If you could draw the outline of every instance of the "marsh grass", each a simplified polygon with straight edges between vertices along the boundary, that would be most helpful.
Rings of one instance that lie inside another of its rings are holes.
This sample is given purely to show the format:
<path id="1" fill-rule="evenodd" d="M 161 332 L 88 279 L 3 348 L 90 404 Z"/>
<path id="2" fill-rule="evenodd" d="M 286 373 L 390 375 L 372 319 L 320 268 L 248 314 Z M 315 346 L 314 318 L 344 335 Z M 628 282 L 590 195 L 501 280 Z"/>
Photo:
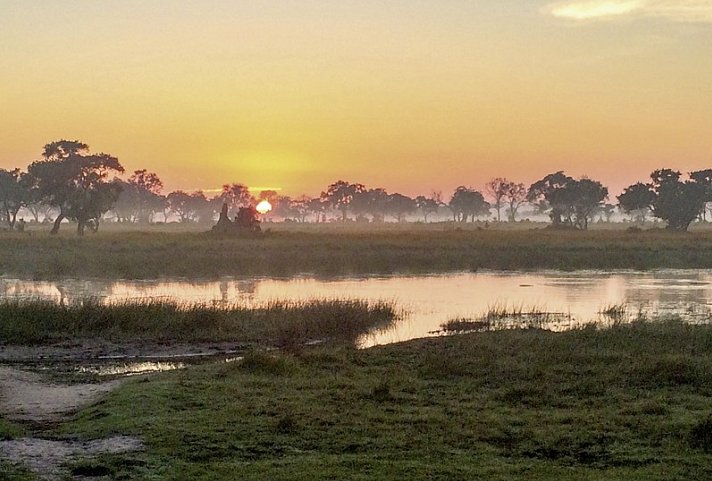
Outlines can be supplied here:
<path id="1" fill-rule="evenodd" d="M 97 299 L 88 299 L 67 304 L 58 304 L 51 301 L 35 300 L 0 300 L 0 341 L 5 344 L 43 344 L 66 340 L 99 339 L 110 341 L 179 341 L 190 342 L 235 341 L 264 343 L 281 347 L 316 340 L 353 342 L 357 337 L 377 327 L 385 327 L 396 319 L 396 311 L 391 304 L 383 302 L 372 303 L 356 300 L 316 300 L 300 302 L 272 302 L 262 307 L 249 307 L 238 305 L 193 304 L 157 299 L 119 301 L 106 304 Z"/>
<path id="2" fill-rule="evenodd" d="M 540 307 L 509 306 L 505 304 L 496 304 L 489 307 L 483 315 L 475 319 L 459 318 L 449 320 L 442 324 L 441 329 L 445 332 L 462 332 L 513 329 L 540 329 L 564 323 L 572 324 L 571 316 L 567 314 L 552 312 Z"/>
<path id="3" fill-rule="evenodd" d="M 627 303 L 622 303 L 618 304 L 611 304 L 604 307 L 598 312 L 615 322 L 621 322 L 629 318 L 629 307 Z"/>
<path id="4" fill-rule="evenodd" d="M 125 466 L 114 473 L 118 479 L 169 479 L 229 480 L 233 478 L 317 481 L 335 479 L 381 480 L 486 479 L 495 481 L 549 479 L 567 481 L 611 479 L 667 481 L 673 479 L 710 479 L 712 368 L 712 326 L 694 326 L 671 320 L 657 323 L 638 322 L 602 329 L 586 328 L 558 333 L 539 330 L 507 330 L 425 339 L 364 350 L 318 347 L 296 355 L 280 352 L 262 353 L 233 366 L 199 366 L 126 384 L 100 404 L 86 409 L 56 432 L 92 438 L 118 433 L 141 436 L 147 443 L 146 453 L 122 455 L 104 461 L 108 467 Z M 139 464 L 127 463 L 139 457 Z"/>
<path id="5" fill-rule="evenodd" d="M 503 230 L 460 230 L 439 226 L 411 226 L 367 230 L 339 226 L 272 232 L 262 238 L 217 238 L 199 233 L 163 232 L 105 232 L 79 239 L 67 232 L 54 238 L 38 231 L 31 236 L 8 233 L 0 234 L 0 273 L 38 279 L 55 279 L 69 276 L 111 279 L 154 279 L 162 277 L 213 278 L 221 276 L 288 276 L 303 273 L 325 276 L 357 274 L 426 273 L 484 269 L 513 270 L 558 269 L 564 270 L 593 269 L 712 268 L 712 231 L 681 234 L 662 231 L 648 231 L 633 235 L 622 231 L 609 230 L 582 232 L 564 232 L 539 229 Z"/>

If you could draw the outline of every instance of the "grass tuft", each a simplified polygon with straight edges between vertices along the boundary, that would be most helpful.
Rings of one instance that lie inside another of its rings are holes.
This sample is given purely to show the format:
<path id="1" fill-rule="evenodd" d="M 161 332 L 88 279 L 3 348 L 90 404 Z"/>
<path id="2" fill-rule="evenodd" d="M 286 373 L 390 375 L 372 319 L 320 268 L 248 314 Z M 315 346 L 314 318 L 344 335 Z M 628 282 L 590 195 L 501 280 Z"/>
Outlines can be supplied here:
<path id="1" fill-rule="evenodd" d="M 310 341 L 325 341 L 351 343 L 371 329 L 390 325 L 397 317 L 394 305 L 382 302 L 371 303 L 357 300 L 316 300 L 301 302 L 274 302 L 262 307 L 249 307 L 238 305 L 187 304 L 157 299 L 123 301 L 105 304 L 94 298 L 67 304 L 57 304 L 51 301 L 33 300 L 0 300 L 0 338 L 4 344 L 45 344 L 66 340 L 99 339 L 110 341 L 180 341 L 189 342 L 240 341 L 261 343 L 283 347 L 290 344 L 303 344 Z"/>

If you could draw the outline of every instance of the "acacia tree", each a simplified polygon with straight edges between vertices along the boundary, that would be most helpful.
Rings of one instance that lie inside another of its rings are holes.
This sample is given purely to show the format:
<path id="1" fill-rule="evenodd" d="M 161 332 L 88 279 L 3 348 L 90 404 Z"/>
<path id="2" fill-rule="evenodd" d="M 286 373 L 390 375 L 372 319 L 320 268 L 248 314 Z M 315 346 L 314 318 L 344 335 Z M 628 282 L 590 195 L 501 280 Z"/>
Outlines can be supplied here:
<path id="1" fill-rule="evenodd" d="M 485 184 L 485 190 L 494 202 L 492 205 L 495 209 L 497 213 L 497 221 L 501 222 L 501 209 L 503 204 L 503 200 L 507 186 L 510 182 L 504 178 L 494 178 Z"/>
<path id="2" fill-rule="evenodd" d="M 190 199 L 189 203 L 192 213 L 193 219 L 200 223 L 209 224 L 213 222 L 221 207 L 223 202 L 219 195 L 211 199 L 208 199 L 204 192 L 199 190 L 190 194 Z"/>
<path id="3" fill-rule="evenodd" d="M 365 191 L 366 187 L 362 184 L 348 182 L 340 180 L 330 185 L 329 185 L 326 191 L 321 193 L 321 199 L 333 207 L 341 211 L 342 217 L 342 221 L 346 221 L 349 207 L 356 195 Z"/>
<path id="4" fill-rule="evenodd" d="M 606 203 L 599 208 L 598 211 L 601 220 L 605 219 L 606 222 L 610 223 L 615 212 L 616 206 L 610 203 Z"/>
<path id="5" fill-rule="evenodd" d="M 584 177 L 577 181 L 560 171 L 549 175 L 530 186 L 527 196 L 528 201 L 535 203 L 544 201 L 550 208 L 550 217 L 554 226 L 565 225 L 586 230 L 591 219 L 595 213 L 603 204 L 608 195 L 608 189 L 599 182 Z"/>
<path id="6" fill-rule="evenodd" d="M 316 197 L 311 199 L 307 201 L 306 206 L 306 210 L 310 213 L 314 214 L 317 223 L 321 222 L 321 219 L 328 207 L 329 203 L 320 197 Z"/>
<path id="7" fill-rule="evenodd" d="M 384 218 L 386 214 L 389 195 L 384 188 L 374 188 L 355 193 L 350 204 L 350 208 L 353 213 L 358 216 L 370 215 L 372 222 L 383 222 Z"/>
<path id="8" fill-rule="evenodd" d="M 289 210 L 296 221 L 303 223 L 305 223 L 308 215 L 310 211 L 309 206 L 313 199 L 305 195 L 303 195 L 295 199 L 290 200 Z"/>
<path id="9" fill-rule="evenodd" d="M 107 179 L 111 173 L 123 173 L 124 169 L 116 157 L 104 153 L 90 154 L 88 145 L 77 141 L 61 140 L 45 145 L 42 155 L 43 159 L 32 163 L 28 168 L 28 183 L 37 189 L 40 197 L 48 204 L 57 208 L 59 212 L 50 234 L 56 234 L 59 230 L 62 221 L 66 218 L 77 222 L 77 235 L 83 235 L 86 227 L 92 220 L 96 227 L 101 216 L 112 207 L 120 192 L 120 185 Z"/>
<path id="10" fill-rule="evenodd" d="M 608 195 L 608 189 L 599 182 L 586 178 L 582 178 L 581 180 L 570 182 L 568 188 L 573 190 L 575 226 L 581 229 L 586 230 L 590 221 L 597 210 L 601 208 Z"/>
<path id="11" fill-rule="evenodd" d="M 618 204 L 622 211 L 630 215 L 635 220 L 639 222 L 644 222 L 647 214 L 651 211 L 656 198 L 656 194 L 652 189 L 651 185 L 639 182 L 625 188 L 622 194 L 617 196 Z"/>
<path id="12" fill-rule="evenodd" d="M 268 201 L 273 208 L 267 213 L 262 216 L 266 218 L 279 217 L 285 220 L 299 221 L 300 217 L 300 213 L 297 210 L 299 203 L 291 198 L 290 196 L 276 195 L 261 199 Z M 263 191 L 267 193 L 271 191 Z M 263 198 L 261 194 L 259 198 Z"/>
<path id="13" fill-rule="evenodd" d="M 573 179 L 563 173 L 563 170 L 550 174 L 530 186 L 527 193 L 527 201 L 532 204 L 538 207 L 540 211 L 550 210 L 549 215 L 553 225 L 559 225 L 563 223 L 563 217 L 566 215 L 569 220 L 571 216 L 565 210 L 563 205 L 561 192 L 557 192 L 568 184 Z"/>
<path id="14" fill-rule="evenodd" d="M 0 169 L 0 213 L 11 229 L 14 228 L 19 210 L 26 205 L 30 197 L 29 190 L 26 184 L 26 179 L 19 169 L 8 170 Z"/>
<path id="15" fill-rule="evenodd" d="M 386 211 L 394 217 L 399 223 L 404 221 L 407 214 L 414 212 L 417 208 L 416 202 L 411 198 L 402 194 L 396 193 L 388 195 L 386 202 Z"/>
<path id="16" fill-rule="evenodd" d="M 667 222 L 667 228 L 673 230 L 686 231 L 691 223 L 700 216 L 705 207 L 708 196 L 708 191 L 705 185 L 694 180 L 680 181 L 681 173 L 670 169 L 655 170 L 651 175 L 652 183 L 651 187 L 656 196 L 653 205 L 653 215 Z"/>
<path id="17" fill-rule="evenodd" d="M 133 184 L 119 180 L 121 187 L 121 192 L 112 209 L 116 217 L 119 222 L 135 222 L 137 219 L 139 207 L 139 195 L 137 187 Z"/>
<path id="18" fill-rule="evenodd" d="M 527 196 L 527 189 L 523 183 L 516 183 L 511 181 L 507 181 L 502 186 L 502 193 L 501 202 L 506 205 L 507 209 L 506 209 L 509 222 L 515 222 L 517 213 L 522 204 L 526 202 Z"/>
<path id="19" fill-rule="evenodd" d="M 455 221 L 466 222 L 469 217 L 474 222 L 475 218 L 480 216 L 489 215 L 490 211 L 490 204 L 486 202 L 482 194 L 474 189 L 459 185 L 456 189 L 448 205 L 453 213 L 453 217 Z"/>
<path id="20" fill-rule="evenodd" d="M 433 193 L 431 197 L 419 196 L 415 199 L 416 206 L 422 213 L 424 222 L 427 223 L 429 215 L 437 213 L 442 203 L 440 199 L 441 197 L 439 193 Z"/>
<path id="21" fill-rule="evenodd" d="M 190 221 L 195 217 L 194 200 L 191 195 L 181 190 L 169 192 L 166 199 L 168 207 L 174 214 L 178 215 L 180 222 L 183 223 Z"/>
<path id="22" fill-rule="evenodd" d="M 139 222 L 150 222 L 154 213 L 160 205 L 162 206 L 161 192 L 164 185 L 156 173 L 150 172 L 144 169 L 134 171 L 128 180 L 128 184 L 134 187 L 136 195 L 136 206 L 137 208 L 136 217 Z"/>
<path id="23" fill-rule="evenodd" d="M 695 182 L 703 186 L 704 186 L 706 194 L 705 195 L 705 207 L 702 211 L 702 220 L 706 221 L 707 208 L 712 202 L 712 169 L 706 169 L 704 170 L 696 171 L 689 174 L 690 179 Z"/>
<path id="24" fill-rule="evenodd" d="M 237 183 L 223 185 L 222 192 L 218 198 L 227 205 L 230 210 L 235 211 L 239 210 L 239 208 L 252 206 L 255 202 L 254 197 L 250 194 L 249 189 L 246 185 Z"/>

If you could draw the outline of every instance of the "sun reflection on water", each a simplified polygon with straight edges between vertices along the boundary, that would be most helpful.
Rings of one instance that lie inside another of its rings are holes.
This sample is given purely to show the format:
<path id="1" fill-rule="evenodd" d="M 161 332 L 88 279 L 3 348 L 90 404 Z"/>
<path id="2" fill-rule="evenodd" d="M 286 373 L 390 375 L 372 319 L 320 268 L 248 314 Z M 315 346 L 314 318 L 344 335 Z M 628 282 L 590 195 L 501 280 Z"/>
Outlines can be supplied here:
<path id="1" fill-rule="evenodd" d="M 195 280 L 175 279 L 148 281 L 111 281 L 89 280 L 36 281 L 0 278 L 0 298 L 38 298 L 66 302 L 92 297 L 108 302 L 150 298 L 169 299 L 184 303 L 240 304 L 250 307 L 262 306 L 275 301 L 304 301 L 316 299 L 358 299 L 393 302 L 408 314 L 397 325 L 385 330 L 377 330 L 363 338 L 360 343 L 364 347 L 438 334 L 441 324 L 453 319 L 478 319 L 495 305 L 527 310 L 535 307 L 542 311 L 561 314 L 565 320 L 551 328 L 565 328 L 593 321 L 604 323 L 609 321 L 600 313 L 609 306 L 624 305 L 631 311 L 654 315 L 677 314 L 692 322 L 705 322 L 709 319 L 712 302 L 712 270 L 663 270 L 649 272 L 627 271 L 605 272 L 595 271 L 487 272 L 416 276 L 362 277 L 323 279 L 300 277 L 285 279 L 257 278 L 224 278 L 216 280 Z"/>

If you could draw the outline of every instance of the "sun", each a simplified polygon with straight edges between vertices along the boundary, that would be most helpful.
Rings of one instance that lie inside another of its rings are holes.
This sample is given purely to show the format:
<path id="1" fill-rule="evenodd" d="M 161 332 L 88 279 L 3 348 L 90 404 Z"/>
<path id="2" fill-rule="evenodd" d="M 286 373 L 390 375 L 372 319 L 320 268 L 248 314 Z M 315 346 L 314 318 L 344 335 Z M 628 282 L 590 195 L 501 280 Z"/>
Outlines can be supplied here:
<path id="1" fill-rule="evenodd" d="M 259 202 L 256 207 L 257 212 L 264 215 L 272 210 L 272 205 L 266 200 L 262 200 L 264 201 Z"/>

